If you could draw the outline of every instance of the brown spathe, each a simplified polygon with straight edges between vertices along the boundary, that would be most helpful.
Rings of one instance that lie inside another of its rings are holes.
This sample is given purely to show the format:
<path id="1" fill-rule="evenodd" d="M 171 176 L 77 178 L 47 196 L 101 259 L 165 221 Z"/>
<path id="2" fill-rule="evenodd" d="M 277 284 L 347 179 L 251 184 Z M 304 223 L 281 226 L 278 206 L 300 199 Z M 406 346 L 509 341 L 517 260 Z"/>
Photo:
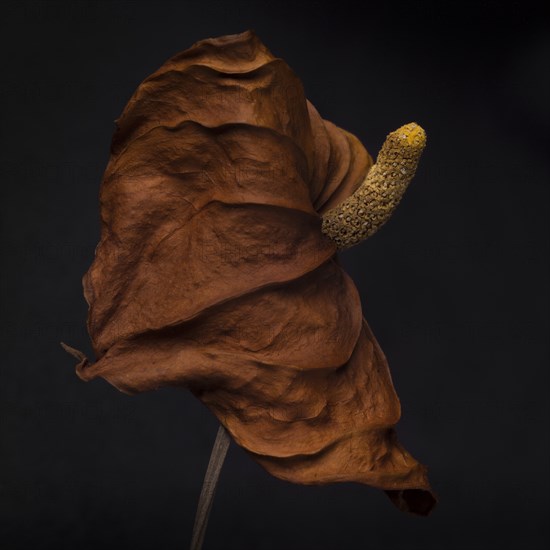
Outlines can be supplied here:
<path id="1" fill-rule="evenodd" d="M 139 86 L 119 119 L 100 193 L 102 232 L 94 261 L 83 281 L 89 307 L 88 327 L 98 362 L 91 364 L 83 358 L 76 370 L 84 381 L 102 377 L 125 393 L 136 393 L 171 385 L 189 389 L 210 408 L 238 444 L 273 475 L 292 482 L 308 484 L 354 481 L 384 489 L 398 508 L 425 516 L 435 503 L 424 468 L 398 442 L 393 428 L 401 413 L 384 356 L 363 317 L 358 291 L 336 260 L 337 244 L 322 232 L 322 215 L 349 198 L 365 179 L 373 161 L 356 137 L 322 119 L 305 97 L 301 82 L 283 60 L 274 57 L 252 32 L 201 41 L 171 59 Z"/>

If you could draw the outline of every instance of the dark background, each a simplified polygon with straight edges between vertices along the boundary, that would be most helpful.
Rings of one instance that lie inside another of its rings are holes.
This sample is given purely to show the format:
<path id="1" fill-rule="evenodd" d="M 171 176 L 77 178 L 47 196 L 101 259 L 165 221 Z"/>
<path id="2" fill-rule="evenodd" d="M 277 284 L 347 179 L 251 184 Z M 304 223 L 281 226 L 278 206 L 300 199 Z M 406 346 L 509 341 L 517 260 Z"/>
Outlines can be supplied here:
<path id="1" fill-rule="evenodd" d="M 286 60 L 303 81 L 308 96 L 323 116 L 357 135 L 374 155 L 388 132 L 411 120 L 425 126 L 429 140 L 417 177 L 391 221 L 376 236 L 340 256 L 362 295 L 365 315 L 387 355 L 404 413 L 397 434 L 410 452 L 427 465 L 441 503 L 427 520 L 401 514 L 379 490 L 356 484 L 309 487 L 290 484 L 269 476 L 233 443 L 224 468 L 205 543 L 207 549 L 449 549 L 546 548 L 548 537 L 548 218 L 550 99 L 549 81 L 550 35 L 541 13 L 528 2 L 299 3 L 293 2 L 4 2 L 0 26 L 2 43 L 0 180 L 2 215 L 2 361 L 0 373 L 0 547 L 8 549 L 171 549 L 188 547 L 199 489 L 218 424 L 204 406 L 185 391 L 165 390 L 128 398 L 101 380 L 85 384 L 74 375 L 74 361 L 59 348 L 60 339 L 90 353 L 80 278 L 90 265 L 99 236 L 98 191 L 116 118 L 138 84 L 169 57 L 203 38 L 254 29 L 272 52 Z"/>

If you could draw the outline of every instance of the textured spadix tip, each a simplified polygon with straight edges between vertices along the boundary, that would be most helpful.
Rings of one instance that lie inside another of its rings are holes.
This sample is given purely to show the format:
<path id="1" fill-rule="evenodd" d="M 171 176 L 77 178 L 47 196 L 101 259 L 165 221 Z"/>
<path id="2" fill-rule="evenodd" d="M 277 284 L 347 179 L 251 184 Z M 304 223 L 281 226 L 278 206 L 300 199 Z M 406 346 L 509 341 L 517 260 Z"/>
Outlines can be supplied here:
<path id="1" fill-rule="evenodd" d="M 398 129 L 388 135 L 387 141 L 394 145 L 400 145 L 416 151 L 419 153 L 426 147 L 426 133 L 422 127 L 416 123 L 412 122 L 402 126 Z"/>

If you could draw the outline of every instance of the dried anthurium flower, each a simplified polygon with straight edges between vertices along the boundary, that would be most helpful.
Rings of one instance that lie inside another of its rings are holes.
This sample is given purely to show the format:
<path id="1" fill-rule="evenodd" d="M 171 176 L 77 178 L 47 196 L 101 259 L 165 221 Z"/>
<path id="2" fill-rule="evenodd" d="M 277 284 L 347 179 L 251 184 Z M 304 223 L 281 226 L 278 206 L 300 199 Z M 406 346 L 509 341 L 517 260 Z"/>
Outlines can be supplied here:
<path id="1" fill-rule="evenodd" d="M 305 97 L 301 82 L 284 61 L 273 56 L 252 32 L 201 41 L 172 58 L 139 86 L 119 119 L 100 193 L 102 232 L 94 261 L 82 282 L 89 307 L 88 328 L 98 361 L 92 364 L 82 357 L 76 371 L 84 381 L 101 377 L 129 395 L 166 386 L 187 388 L 210 408 L 235 441 L 275 477 L 306 485 L 353 481 L 384 489 L 398 508 L 425 516 L 436 503 L 423 467 L 397 441 L 394 427 L 400 416 L 400 407 L 383 353 L 365 321 L 356 286 L 338 264 L 336 252 L 369 236 L 388 219 L 415 171 L 425 140 L 423 129 L 412 123 L 390 134 L 375 163 L 356 137 L 323 119 Z"/>

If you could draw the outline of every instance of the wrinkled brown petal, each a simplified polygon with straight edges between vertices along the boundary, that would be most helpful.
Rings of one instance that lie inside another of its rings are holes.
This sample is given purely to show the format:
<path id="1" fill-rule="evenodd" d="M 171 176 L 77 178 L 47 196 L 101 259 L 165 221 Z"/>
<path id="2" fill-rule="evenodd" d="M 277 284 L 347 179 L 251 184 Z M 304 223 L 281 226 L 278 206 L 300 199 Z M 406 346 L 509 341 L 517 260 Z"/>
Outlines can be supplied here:
<path id="1" fill-rule="evenodd" d="M 399 445 L 393 428 L 401 413 L 384 356 L 362 315 L 361 302 L 354 284 L 337 263 L 335 244 L 321 232 L 321 214 L 340 203 L 358 189 L 373 161 L 357 138 L 321 118 L 306 98 L 300 81 L 282 59 L 275 58 L 252 32 L 202 41 L 171 59 L 140 85 L 117 122 L 111 156 L 100 190 L 102 233 L 94 261 L 83 281 L 89 307 L 88 328 L 98 360 L 93 365 L 82 359 L 77 372 L 85 381 L 101 376 L 122 391 L 132 394 L 165 386 L 187 387 L 213 411 L 238 444 L 273 475 L 293 482 L 313 484 L 352 480 L 384 489 L 398 508 L 425 516 L 435 504 L 424 467 Z"/>

